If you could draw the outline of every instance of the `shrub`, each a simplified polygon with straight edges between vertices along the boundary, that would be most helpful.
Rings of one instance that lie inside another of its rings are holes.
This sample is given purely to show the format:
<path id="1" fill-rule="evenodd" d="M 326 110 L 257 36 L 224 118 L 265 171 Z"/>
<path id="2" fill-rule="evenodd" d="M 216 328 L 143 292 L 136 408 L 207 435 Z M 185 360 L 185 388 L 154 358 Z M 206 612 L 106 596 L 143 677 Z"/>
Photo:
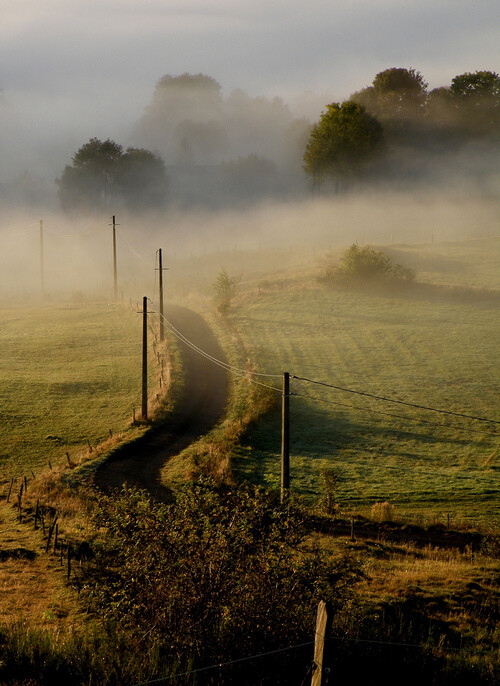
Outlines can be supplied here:
<path id="1" fill-rule="evenodd" d="M 371 508 L 371 515 L 373 520 L 381 522 L 388 521 L 392 521 L 394 517 L 394 509 L 393 505 L 386 501 L 387 502 L 374 503 Z"/>
<path id="2" fill-rule="evenodd" d="M 320 470 L 320 474 L 323 487 L 323 494 L 320 503 L 325 513 L 331 515 L 337 513 L 338 505 L 336 499 L 338 486 L 340 479 L 340 475 L 337 469 L 322 466 Z"/>
<path id="3" fill-rule="evenodd" d="M 216 487 L 211 480 L 200 480 L 183 488 L 171 505 L 160 504 L 149 499 L 144 492 L 123 491 L 121 495 L 102 500 L 98 522 L 106 531 L 106 544 L 101 548 L 87 573 L 83 593 L 92 608 L 109 621 L 116 622 L 134 639 L 147 636 L 147 645 L 181 666 L 217 662 L 270 650 L 310 639 L 319 599 L 332 602 L 338 626 L 347 621 L 347 609 L 352 598 L 353 583 L 360 575 L 357 565 L 348 557 L 330 558 L 316 549 L 306 549 L 301 546 L 305 533 L 301 508 L 292 500 L 285 506 L 277 505 L 263 490 L 247 487 Z"/>
<path id="4" fill-rule="evenodd" d="M 381 252 L 367 246 L 363 247 L 353 244 L 343 254 L 338 264 L 327 268 L 324 279 L 338 284 L 352 284 L 375 283 L 388 284 L 414 281 L 415 275 L 412 269 L 393 263 L 390 257 Z"/>

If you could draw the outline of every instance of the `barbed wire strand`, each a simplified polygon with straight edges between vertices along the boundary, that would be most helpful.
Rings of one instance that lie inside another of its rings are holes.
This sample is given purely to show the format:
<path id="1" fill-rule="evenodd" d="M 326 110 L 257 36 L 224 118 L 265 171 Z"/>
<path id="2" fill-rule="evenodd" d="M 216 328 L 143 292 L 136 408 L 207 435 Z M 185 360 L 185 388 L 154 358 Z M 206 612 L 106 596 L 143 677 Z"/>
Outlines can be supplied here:
<path id="1" fill-rule="evenodd" d="M 310 641 L 303 643 L 294 645 L 245 657 L 219 663 L 147 681 L 139 682 L 132 686 L 148 686 L 190 675 L 221 668 L 278 654 L 314 645 L 316 641 Z M 484 651 L 476 649 L 459 648 L 438 646 L 431 646 L 424 644 L 409 643 L 392 641 L 386 641 L 371 639 L 353 638 L 337 636 L 328 636 L 325 640 L 330 641 L 374 645 L 388 647 L 395 646 L 393 647 L 409 648 L 419 650 L 437 650 L 448 654 L 457 653 L 465 653 L 476 654 L 479 652 L 486 655 L 492 654 L 496 651 Z"/>
<path id="2" fill-rule="evenodd" d="M 462 432 L 477 435 L 490 435 L 498 438 L 498 433 L 487 431 L 479 431 L 465 427 L 434 422 L 427 420 L 406 415 L 400 415 L 379 410 L 357 406 L 298 393 L 293 393 L 289 395 L 310 399 L 315 401 L 372 413 L 399 419 Z M 236 367 L 216 358 L 200 348 L 181 333 L 165 316 L 160 314 L 161 318 L 175 336 L 193 350 L 215 364 L 236 375 L 245 376 L 252 382 L 273 390 L 281 394 L 281 389 L 253 380 L 250 375 L 272 378 L 280 378 L 281 374 L 269 374 L 254 372 Z M 360 391 L 356 391 L 294 375 L 290 378 L 340 390 L 344 390 L 374 399 L 398 403 L 407 406 L 433 411 L 463 418 L 480 420 L 487 422 L 496 422 L 492 420 L 434 408 L 404 401 L 394 400 Z"/>
<path id="3" fill-rule="evenodd" d="M 470 415 L 449 410 L 440 409 L 415 403 L 377 395 L 362 391 L 355 390 L 303 377 L 292 375 L 294 379 L 350 393 L 363 396 L 382 401 L 399 404 L 419 409 L 455 416 L 472 420 L 500 424 L 500 420 L 491 419 Z"/>
<path id="4" fill-rule="evenodd" d="M 371 413 L 396 418 L 407 421 L 415 422 L 437 427 L 444 428 L 451 430 L 455 430 L 476 435 L 488 435 L 496 437 L 500 436 L 499 432 L 483 431 L 475 430 L 468 427 L 463 427 L 456 425 L 436 422 L 406 415 L 401 415 L 365 407 L 343 403 L 300 393 L 292 393 L 289 395 L 308 399 L 328 404 Z"/>

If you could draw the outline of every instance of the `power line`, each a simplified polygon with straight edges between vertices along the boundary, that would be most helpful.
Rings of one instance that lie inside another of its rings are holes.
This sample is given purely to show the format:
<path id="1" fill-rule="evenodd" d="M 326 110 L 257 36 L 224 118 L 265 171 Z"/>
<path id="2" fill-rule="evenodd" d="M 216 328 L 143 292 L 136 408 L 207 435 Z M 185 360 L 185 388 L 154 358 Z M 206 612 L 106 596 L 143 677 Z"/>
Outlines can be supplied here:
<path id="1" fill-rule="evenodd" d="M 124 242 L 130 251 L 143 262 L 149 266 L 151 265 L 151 263 L 149 259 L 147 259 L 142 255 L 135 250 L 135 249 L 124 236 L 123 232 L 121 232 L 120 235 L 120 240 Z"/>
<path id="2" fill-rule="evenodd" d="M 411 421 L 433 426 L 446 428 L 452 430 L 457 430 L 477 435 L 489 435 L 498 437 L 500 434 L 495 432 L 474 430 L 467 427 L 462 427 L 455 425 L 440 423 L 414 417 L 381 411 L 366 407 L 362 407 L 325 399 L 305 394 L 297 393 L 292 393 L 292 395 L 333 405 L 381 415 L 401 419 L 407 421 Z"/>
<path id="3" fill-rule="evenodd" d="M 44 223 L 44 232 L 45 232 L 58 237 L 69 238 L 76 238 L 89 235 L 100 231 L 100 228 L 95 228 L 86 230 L 81 232 L 69 233 L 56 232 L 46 227 Z"/>
<path id="4" fill-rule="evenodd" d="M 167 324 L 174 335 L 181 340 L 193 350 L 207 359 L 233 373 L 245 376 L 249 375 L 270 378 L 281 378 L 281 374 L 268 374 L 240 368 L 236 367 L 216 358 L 200 348 L 186 337 L 163 315 L 162 319 Z M 280 392 L 282 391 L 271 386 L 266 386 Z"/>
<path id="5" fill-rule="evenodd" d="M 424 419 L 377 410 L 319 398 L 305 394 L 292 393 L 292 395 L 347 408 L 414 422 L 451 430 L 456 430 L 477 435 L 489 435 L 497 437 L 498 433 L 487 431 L 477 431 L 469 428 L 434 422 Z M 200 348 L 181 333 L 165 316 L 161 317 L 175 336 L 193 350 L 215 364 L 236 375 L 248 377 L 250 381 L 275 391 L 281 395 L 281 389 L 257 381 L 248 375 L 272 378 L 281 378 L 280 374 L 269 374 L 250 371 L 235 367 L 216 358 Z M 499 421 L 431 407 L 376 395 L 366 392 L 353 390 L 303 377 L 292 375 L 294 379 L 371 398 L 378 400 L 394 403 L 425 410 L 473 420 L 500 424 Z"/>
<path id="6" fill-rule="evenodd" d="M 447 410 L 440 409 L 414 403 L 376 395 L 366 392 L 346 388 L 327 383 L 293 375 L 292 378 L 302 381 L 354 394 L 363 396 L 382 401 L 394 403 L 425 410 L 459 417 L 479 421 L 500 424 L 499 420 L 490 419 Z"/>

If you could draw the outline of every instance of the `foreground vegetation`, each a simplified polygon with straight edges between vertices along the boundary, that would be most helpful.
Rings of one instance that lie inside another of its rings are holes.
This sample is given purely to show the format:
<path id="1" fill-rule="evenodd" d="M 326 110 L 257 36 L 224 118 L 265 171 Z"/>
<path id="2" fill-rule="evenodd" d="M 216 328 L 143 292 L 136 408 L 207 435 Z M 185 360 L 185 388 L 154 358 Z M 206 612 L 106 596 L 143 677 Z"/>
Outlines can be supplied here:
<path id="1" fill-rule="evenodd" d="M 495 588 L 496 566 L 486 550 L 472 558 L 470 551 L 427 549 L 381 541 L 336 540 L 310 531 L 311 511 L 294 499 L 281 506 L 273 495 L 256 488 L 219 486 L 209 479 L 200 479 L 179 490 L 171 504 L 159 504 L 141 492 L 126 490 L 109 498 L 95 497 L 85 531 L 90 553 L 82 564 L 73 569 L 69 586 L 79 593 L 80 619 L 69 631 L 59 632 L 60 619 L 52 613 L 40 629 L 20 620 L 0 629 L 0 684 L 134 684 L 156 678 L 188 684 L 300 684 L 310 679 L 317 600 L 326 598 L 333 606 L 333 623 L 328 650 L 328 664 L 337 677 L 376 684 L 416 683 L 493 685 L 499 646 L 498 625 L 498 592 Z"/>

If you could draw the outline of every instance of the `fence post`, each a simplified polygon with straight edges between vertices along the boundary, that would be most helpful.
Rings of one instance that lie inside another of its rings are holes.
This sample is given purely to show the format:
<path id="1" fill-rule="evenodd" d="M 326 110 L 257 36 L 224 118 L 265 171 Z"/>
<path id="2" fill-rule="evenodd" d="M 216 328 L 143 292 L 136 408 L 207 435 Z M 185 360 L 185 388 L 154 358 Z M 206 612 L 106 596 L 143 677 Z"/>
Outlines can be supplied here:
<path id="1" fill-rule="evenodd" d="M 311 686 L 321 686 L 322 683 L 327 683 L 327 680 L 321 682 L 325 671 L 325 666 L 326 656 L 325 643 L 329 635 L 332 619 L 331 614 L 331 610 L 324 601 L 320 601 L 318 608 L 316 625 L 315 640 L 314 659 Z"/>
<path id="2" fill-rule="evenodd" d="M 57 516 L 55 516 L 51 525 L 49 529 L 46 547 L 46 551 L 44 552 L 48 553 L 51 541 L 52 536 L 56 525 L 57 520 Z"/>
<path id="3" fill-rule="evenodd" d="M 12 489 L 14 482 L 14 478 L 11 478 L 11 480 L 8 494 L 7 498 L 7 502 L 11 501 L 10 500 L 10 497 Z"/>
<path id="4" fill-rule="evenodd" d="M 281 502 L 283 503 L 289 492 L 290 484 L 289 448 L 290 444 L 290 408 L 289 373 L 283 371 L 282 413 L 282 431 L 281 454 Z"/>

